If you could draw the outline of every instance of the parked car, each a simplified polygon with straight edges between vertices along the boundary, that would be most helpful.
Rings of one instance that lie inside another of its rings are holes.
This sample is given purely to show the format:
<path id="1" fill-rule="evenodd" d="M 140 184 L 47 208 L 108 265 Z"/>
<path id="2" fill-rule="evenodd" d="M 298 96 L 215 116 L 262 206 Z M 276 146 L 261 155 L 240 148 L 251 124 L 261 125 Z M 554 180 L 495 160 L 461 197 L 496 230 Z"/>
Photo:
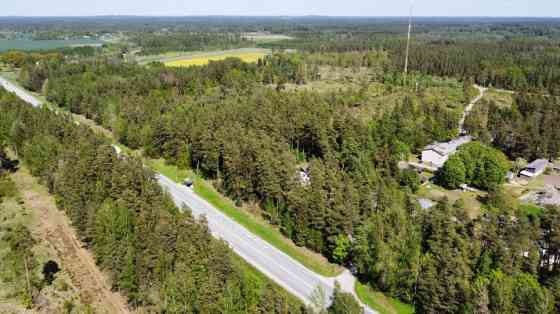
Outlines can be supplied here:
<path id="1" fill-rule="evenodd" d="M 192 179 L 188 178 L 183 181 L 183 185 L 189 188 L 193 188 L 194 187 L 194 183 Z"/>

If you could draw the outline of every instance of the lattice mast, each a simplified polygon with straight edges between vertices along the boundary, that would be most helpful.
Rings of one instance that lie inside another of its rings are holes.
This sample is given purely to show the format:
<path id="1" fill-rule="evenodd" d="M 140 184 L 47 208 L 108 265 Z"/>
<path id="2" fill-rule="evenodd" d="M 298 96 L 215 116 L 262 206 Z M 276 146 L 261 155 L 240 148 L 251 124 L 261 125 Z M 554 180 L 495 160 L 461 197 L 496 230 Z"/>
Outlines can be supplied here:
<path id="1" fill-rule="evenodd" d="M 405 65 L 404 70 L 405 76 L 408 72 L 409 56 L 410 46 L 412 27 L 412 23 L 414 0 L 410 0 L 409 19 L 408 31 L 407 40 L 406 50 Z"/>

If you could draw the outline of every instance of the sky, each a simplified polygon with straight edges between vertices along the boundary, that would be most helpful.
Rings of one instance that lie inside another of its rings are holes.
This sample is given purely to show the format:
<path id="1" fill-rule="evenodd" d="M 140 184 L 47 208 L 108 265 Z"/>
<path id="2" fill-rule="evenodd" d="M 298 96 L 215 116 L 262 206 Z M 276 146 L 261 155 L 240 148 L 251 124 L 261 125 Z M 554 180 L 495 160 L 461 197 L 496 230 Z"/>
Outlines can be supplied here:
<path id="1" fill-rule="evenodd" d="M 256 15 L 279 16 L 321 15 L 340 16 L 403 16 L 408 15 L 409 0 L 250 0 L 96 0 L 2 0 L 4 3 L 0 12 L 0 16 L 80 16 L 103 15 L 170 15 L 174 16 L 197 15 Z M 415 4 L 414 14 L 418 16 L 497 16 L 556 17 L 560 16 L 560 0 L 414 0 Z"/>

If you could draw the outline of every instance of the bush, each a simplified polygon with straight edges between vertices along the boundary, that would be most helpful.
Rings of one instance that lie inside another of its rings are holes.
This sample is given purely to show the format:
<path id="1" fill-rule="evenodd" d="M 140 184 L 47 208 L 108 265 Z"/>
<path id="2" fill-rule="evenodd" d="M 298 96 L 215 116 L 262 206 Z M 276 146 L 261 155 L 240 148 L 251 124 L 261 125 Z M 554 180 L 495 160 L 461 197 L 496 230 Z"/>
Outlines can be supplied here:
<path id="1" fill-rule="evenodd" d="M 14 197 L 17 193 L 17 189 L 14 182 L 8 177 L 6 176 L 0 176 L 0 199 Z"/>
<path id="2" fill-rule="evenodd" d="M 510 164 L 504 154 L 497 150 L 477 142 L 473 142 L 462 146 L 460 150 L 447 161 L 437 174 L 437 179 L 440 184 L 451 189 L 456 189 L 462 184 L 470 185 L 484 190 L 488 190 L 492 191 L 498 189 L 500 185 L 504 183 L 507 172 L 510 168 Z"/>

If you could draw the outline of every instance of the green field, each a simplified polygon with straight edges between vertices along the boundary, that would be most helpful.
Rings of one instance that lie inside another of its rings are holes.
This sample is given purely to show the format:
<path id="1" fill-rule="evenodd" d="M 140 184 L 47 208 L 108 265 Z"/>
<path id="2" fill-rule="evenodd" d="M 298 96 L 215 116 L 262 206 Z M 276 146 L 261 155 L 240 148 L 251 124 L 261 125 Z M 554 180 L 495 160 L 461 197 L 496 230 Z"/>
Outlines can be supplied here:
<path id="1" fill-rule="evenodd" d="M 78 40 L 40 40 L 0 39 L 0 52 L 11 50 L 48 50 L 66 47 L 76 46 L 95 45 L 100 45 L 103 43 L 101 41 L 84 39 Z"/>

